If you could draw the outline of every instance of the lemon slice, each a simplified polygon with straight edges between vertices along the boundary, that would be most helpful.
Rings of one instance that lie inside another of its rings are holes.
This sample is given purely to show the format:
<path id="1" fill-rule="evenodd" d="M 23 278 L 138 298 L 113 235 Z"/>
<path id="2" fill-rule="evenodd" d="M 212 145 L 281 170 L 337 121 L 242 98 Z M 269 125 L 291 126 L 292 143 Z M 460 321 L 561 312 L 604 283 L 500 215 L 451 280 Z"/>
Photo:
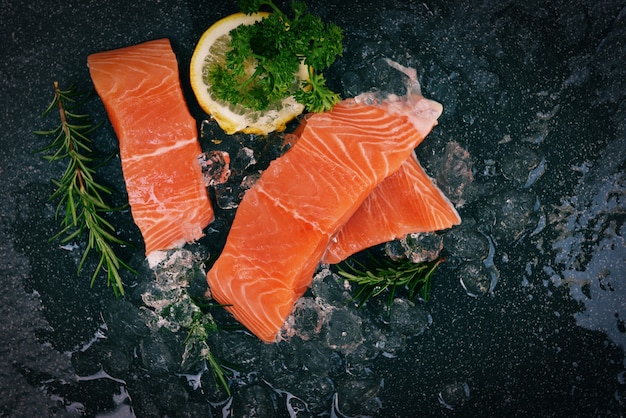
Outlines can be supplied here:
<path id="1" fill-rule="evenodd" d="M 201 37 L 193 53 L 190 66 L 190 83 L 198 102 L 202 109 L 213 117 L 227 134 L 233 134 L 239 132 L 264 135 L 274 131 L 283 131 L 287 123 L 304 111 L 304 106 L 297 102 L 292 95 L 279 102 L 271 103 L 267 110 L 261 111 L 253 110 L 237 104 L 236 105 L 217 99 L 211 92 L 211 86 L 208 81 L 208 68 L 213 65 L 224 65 L 226 52 L 230 49 L 230 31 L 241 25 L 251 25 L 270 14 L 260 12 L 252 15 L 236 13 L 220 20 L 211 26 Z M 308 72 L 305 65 L 301 65 L 299 72 L 293 76 L 304 80 L 308 78 Z"/>

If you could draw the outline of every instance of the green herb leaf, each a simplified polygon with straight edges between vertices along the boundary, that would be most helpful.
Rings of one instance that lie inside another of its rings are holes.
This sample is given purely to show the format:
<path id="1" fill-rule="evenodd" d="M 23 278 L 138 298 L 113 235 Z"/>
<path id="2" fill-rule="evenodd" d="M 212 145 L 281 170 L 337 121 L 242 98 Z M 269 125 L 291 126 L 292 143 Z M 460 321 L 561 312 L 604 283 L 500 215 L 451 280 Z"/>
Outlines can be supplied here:
<path id="1" fill-rule="evenodd" d="M 183 362 L 193 353 L 206 361 L 215 381 L 225 390 L 229 397 L 231 393 L 227 380 L 228 371 L 222 365 L 222 364 L 213 353 L 208 344 L 208 338 L 210 334 L 218 331 L 218 326 L 214 321 L 212 316 L 198 310 L 194 315 L 184 342 L 185 346 L 185 351 L 183 357 Z"/>
<path id="2" fill-rule="evenodd" d="M 252 25 L 243 25 L 231 30 L 231 48 L 226 54 L 226 61 L 224 66 L 215 65 L 208 69 L 208 80 L 211 85 L 212 93 L 221 100 L 255 110 L 264 111 L 272 104 L 292 95 L 309 111 L 318 112 L 330 110 L 340 99 L 339 95 L 326 87 L 322 71 L 329 67 L 343 51 L 342 41 L 343 35 L 342 30 L 332 23 L 326 24 L 318 17 L 306 12 L 306 3 L 297 1 L 292 3 L 292 18 L 288 17 L 270 0 L 239 0 L 238 5 L 245 14 L 257 13 L 262 6 L 268 6 L 272 12 L 269 16 Z M 301 63 L 309 67 L 310 81 L 299 83 L 295 77 Z M 256 68 L 251 75 L 245 71 L 250 68 Z"/>
<path id="3" fill-rule="evenodd" d="M 41 117 L 48 116 L 54 109 L 58 109 L 60 123 L 58 127 L 50 130 L 34 131 L 38 135 L 55 137 L 52 143 L 38 150 L 47 161 L 56 162 L 67 160 L 66 170 L 60 179 L 51 179 L 56 188 L 49 199 L 59 199 L 55 214 L 58 218 L 61 214 L 61 230 L 50 239 L 60 239 L 65 244 L 87 233 L 87 244 L 78 267 L 78 274 L 81 271 L 91 250 L 99 252 L 100 258 L 91 279 L 91 286 L 103 268 L 107 275 L 107 284 L 113 288 L 115 295 L 124 295 L 124 289 L 119 271 L 122 267 L 134 273 L 133 269 L 116 256 L 112 244 L 125 245 L 125 242 L 117 237 L 114 226 L 104 218 L 103 214 L 117 210 L 109 206 L 102 197 L 101 193 L 111 194 L 113 190 L 95 181 L 95 170 L 92 166 L 95 160 L 92 154 L 88 135 L 100 125 L 91 125 L 88 115 L 78 113 L 74 110 L 82 103 L 83 95 L 73 86 L 63 91 L 55 80 L 54 85 L 54 98 Z"/>
<path id="4" fill-rule="evenodd" d="M 350 282 L 356 284 L 357 288 L 354 299 L 358 301 L 359 308 L 371 298 L 388 291 L 387 306 L 392 304 L 397 289 L 406 287 L 411 299 L 419 294 L 425 301 L 429 298 L 431 283 L 431 277 L 437 266 L 446 260 L 442 257 L 423 263 L 413 263 L 408 260 L 394 261 L 388 258 L 382 259 L 369 257 L 367 265 L 351 258 L 338 266 L 338 274 Z"/>

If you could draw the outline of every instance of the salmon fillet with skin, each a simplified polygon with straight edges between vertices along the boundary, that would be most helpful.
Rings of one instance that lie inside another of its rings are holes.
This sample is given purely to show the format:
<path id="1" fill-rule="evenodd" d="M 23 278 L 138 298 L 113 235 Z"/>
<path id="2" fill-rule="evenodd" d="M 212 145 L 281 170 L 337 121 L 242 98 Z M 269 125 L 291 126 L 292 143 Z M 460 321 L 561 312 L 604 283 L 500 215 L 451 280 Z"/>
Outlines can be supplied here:
<path id="1" fill-rule="evenodd" d="M 364 249 L 399 238 L 409 233 L 430 232 L 446 229 L 459 224 L 461 219 L 454 206 L 435 184 L 433 180 L 426 174 L 414 153 L 404 162 L 399 170 L 392 174 L 376 187 L 345 225 L 334 235 L 322 260 L 323 263 L 335 264 Z"/>
<path id="2" fill-rule="evenodd" d="M 160 39 L 124 48 L 92 54 L 88 58 L 88 66 L 96 91 L 102 100 L 119 141 L 121 162 L 133 218 L 143 236 L 147 258 L 155 251 L 175 248 L 203 237 L 203 230 L 214 218 L 214 213 L 204 185 L 198 157 L 202 152 L 197 139 L 197 124 L 189 112 L 180 86 L 177 60 L 168 39 Z"/>
<path id="3" fill-rule="evenodd" d="M 294 146 L 285 154 L 273 162 L 251 189 L 247 191 L 238 208 L 223 251 L 208 273 L 207 278 L 213 297 L 230 311 L 239 321 L 264 342 L 276 342 L 279 331 L 297 299 L 301 297 L 311 283 L 313 275 L 332 237 L 383 179 L 398 169 L 437 122 L 442 110 L 441 104 L 425 99 L 419 94 L 410 94 L 405 98 L 393 96 L 379 103 L 366 97 L 362 100 L 349 99 L 337 104 L 330 112 L 312 115 Z"/>

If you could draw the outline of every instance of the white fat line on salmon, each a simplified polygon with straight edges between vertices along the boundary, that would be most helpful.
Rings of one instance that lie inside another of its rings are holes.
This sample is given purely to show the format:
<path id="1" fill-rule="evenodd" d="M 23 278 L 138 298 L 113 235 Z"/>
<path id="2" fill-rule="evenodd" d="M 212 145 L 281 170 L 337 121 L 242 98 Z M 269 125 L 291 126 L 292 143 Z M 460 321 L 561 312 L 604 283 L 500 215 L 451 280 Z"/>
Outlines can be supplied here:
<path id="1" fill-rule="evenodd" d="M 306 150 L 311 157 L 316 157 L 322 160 L 327 160 L 334 161 L 340 170 L 353 173 L 355 177 L 364 178 L 371 178 L 376 175 L 373 165 L 361 165 L 360 163 L 363 159 L 367 160 L 368 153 L 365 146 L 360 146 L 360 153 L 350 153 L 347 148 L 344 142 L 338 141 L 335 143 L 341 152 L 336 151 L 315 132 L 310 132 L 311 138 L 319 139 L 318 143 L 303 144 L 302 149 Z M 360 160 L 355 157 L 362 157 Z"/>
<path id="2" fill-rule="evenodd" d="M 126 161 L 133 161 L 140 160 L 147 157 L 153 157 L 162 155 L 174 150 L 185 147 L 196 142 L 198 138 L 193 137 L 189 139 L 177 141 L 174 145 L 167 147 L 159 147 L 156 151 L 149 153 L 134 156 L 125 158 Z"/>
<path id="3" fill-rule="evenodd" d="M 301 147 L 305 150 L 312 156 L 317 156 L 323 159 L 335 161 L 338 168 L 346 168 L 350 170 L 361 177 L 373 178 L 380 177 L 376 173 L 376 168 L 372 165 L 363 166 L 360 162 L 362 160 L 368 160 L 373 148 L 379 147 L 379 141 L 375 140 L 367 141 L 363 141 L 357 146 L 358 152 L 354 150 L 349 151 L 348 147 L 344 141 L 335 141 L 332 144 L 318 133 L 313 131 L 308 132 L 311 142 L 307 143 L 302 143 Z M 406 138 L 409 134 L 394 125 L 389 130 L 390 134 L 397 137 L 399 143 L 408 142 Z M 379 182 L 398 169 L 398 168 L 391 169 L 389 160 L 383 159 L 378 167 L 383 167 L 385 173 L 379 181 Z M 400 149 L 398 152 L 406 151 L 406 149 Z M 337 147 L 341 152 L 336 151 Z M 314 139 L 318 141 L 313 142 Z M 332 145 L 336 146 L 334 149 Z"/>
<path id="4" fill-rule="evenodd" d="M 314 222 L 302 216 L 296 211 L 288 208 L 283 205 L 280 199 L 277 199 L 272 195 L 264 191 L 262 187 L 259 187 L 257 190 L 258 192 L 263 194 L 266 196 L 272 201 L 280 208 L 287 213 L 292 215 L 294 219 L 302 221 L 312 226 L 315 230 L 324 235 L 328 235 L 328 232 L 323 230 L 320 226 L 318 222 Z"/>

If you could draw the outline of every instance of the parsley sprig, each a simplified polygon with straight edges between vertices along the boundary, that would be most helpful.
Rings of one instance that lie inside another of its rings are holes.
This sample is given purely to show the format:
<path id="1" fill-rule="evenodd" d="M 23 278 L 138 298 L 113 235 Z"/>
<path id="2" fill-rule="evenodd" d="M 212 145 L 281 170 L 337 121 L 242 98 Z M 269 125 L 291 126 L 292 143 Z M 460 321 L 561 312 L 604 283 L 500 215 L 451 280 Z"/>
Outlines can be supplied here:
<path id="1" fill-rule="evenodd" d="M 82 93 L 73 86 L 65 90 L 60 88 L 59 83 L 54 81 L 54 98 L 42 115 L 46 116 L 56 109 L 60 120 L 58 127 L 49 130 L 35 131 L 36 135 L 53 136 L 54 140 L 38 152 L 44 153 L 43 158 L 52 162 L 67 161 L 66 169 L 61 178 L 52 180 L 56 188 L 50 199 L 58 199 L 55 216 L 63 214 L 61 221 L 61 230 L 50 239 L 51 241 L 60 238 L 62 243 L 66 244 L 87 234 L 87 244 L 78 267 L 78 274 L 82 269 L 89 253 L 94 249 L 99 253 L 100 258 L 91 279 L 91 286 L 102 269 L 106 271 L 108 285 L 112 287 L 115 295 L 124 295 L 123 283 L 119 271 L 122 267 L 134 273 L 132 268 L 122 261 L 115 253 L 113 246 L 127 244 L 117 237 L 113 225 L 102 215 L 113 210 L 103 199 L 102 195 L 112 193 L 111 189 L 99 183 L 95 178 L 94 159 L 90 144 L 89 134 L 100 125 L 90 124 L 88 115 L 76 112 L 76 108 L 81 104 Z"/>
<path id="2" fill-rule="evenodd" d="M 263 5 L 268 6 L 273 13 L 253 25 L 241 25 L 230 32 L 232 48 L 226 54 L 225 66 L 216 65 L 209 69 L 209 81 L 212 87 L 212 91 L 219 99 L 255 110 L 265 111 L 270 105 L 292 95 L 310 112 L 319 112 L 330 110 L 340 99 L 339 95 L 328 88 L 322 72 L 331 65 L 342 52 L 342 30 L 335 24 L 325 23 L 318 17 L 308 13 L 304 2 L 296 1 L 292 3 L 292 17 L 287 16 L 270 0 L 238 0 L 238 4 L 242 12 L 249 14 L 257 13 Z M 295 76 L 301 63 L 307 66 L 310 80 L 298 81 Z M 254 72 L 250 75 L 249 68 L 254 68 Z"/>

